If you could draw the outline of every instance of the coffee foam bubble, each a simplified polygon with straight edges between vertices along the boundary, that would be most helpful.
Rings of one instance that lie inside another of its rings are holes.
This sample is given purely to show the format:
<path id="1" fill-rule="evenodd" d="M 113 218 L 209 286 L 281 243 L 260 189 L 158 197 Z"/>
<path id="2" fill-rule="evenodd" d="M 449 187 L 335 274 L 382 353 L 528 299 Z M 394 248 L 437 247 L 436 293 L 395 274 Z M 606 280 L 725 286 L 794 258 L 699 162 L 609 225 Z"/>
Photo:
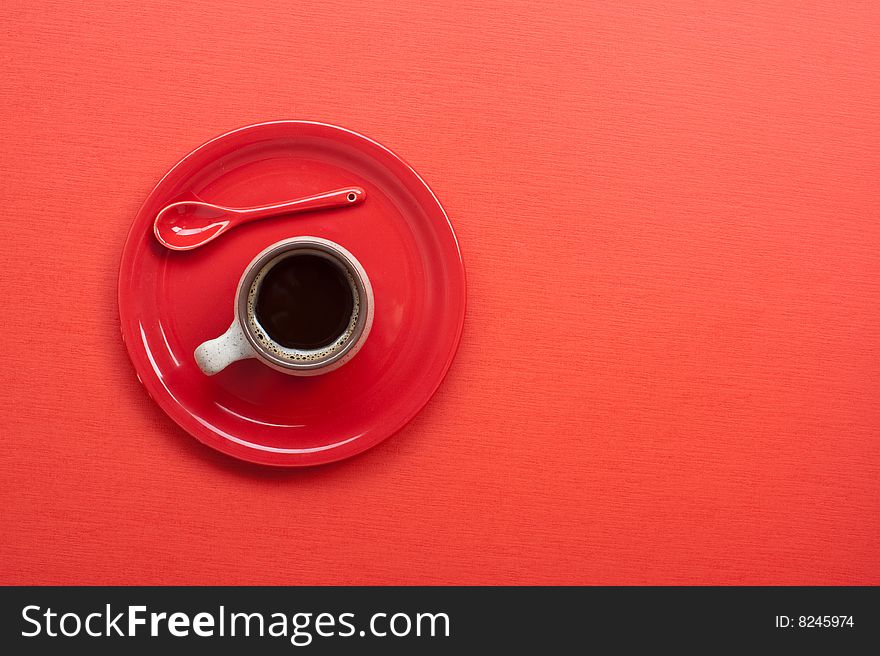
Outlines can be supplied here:
<path id="1" fill-rule="evenodd" d="M 294 363 L 303 363 L 319 361 L 329 357 L 344 347 L 349 341 L 356 327 L 360 311 L 360 295 L 355 281 L 348 268 L 333 260 L 344 272 L 353 293 L 353 308 L 351 318 L 344 332 L 332 343 L 319 349 L 309 350 L 294 349 L 285 347 L 272 340 L 257 319 L 255 309 L 257 293 L 264 277 L 282 258 L 276 258 L 265 265 L 256 276 L 251 284 L 248 294 L 247 305 L 247 323 L 258 345 L 276 357 L 284 361 Z"/>

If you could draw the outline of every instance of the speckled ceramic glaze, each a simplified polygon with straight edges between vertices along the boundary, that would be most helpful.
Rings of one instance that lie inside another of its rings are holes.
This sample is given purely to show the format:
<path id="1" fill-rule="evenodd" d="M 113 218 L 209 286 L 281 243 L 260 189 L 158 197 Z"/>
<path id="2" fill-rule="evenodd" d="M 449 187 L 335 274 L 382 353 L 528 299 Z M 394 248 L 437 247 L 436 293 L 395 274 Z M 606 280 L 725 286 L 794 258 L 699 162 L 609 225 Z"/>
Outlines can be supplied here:
<path id="1" fill-rule="evenodd" d="M 258 254 L 245 270 L 238 284 L 234 305 L 234 319 L 228 330 L 221 336 L 204 342 L 195 349 L 194 356 L 199 367 L 206 375 L 214 375 L 236 361 L 255 357 L 274 369 L 291 375 L 312 376 L 333 371 L 353 358 L 366 340 L 372 327 L 374 307 L 373 291 L 366 272 L 358 261 L 348 250 L 330 240 L 309 236 L 302 236 L 279 241 Z M 307 350 L 287 348 L 272 340 L 260 325 L 254 309 L 255 298 L 264 275 L 283 258 L 298 254 L 308 254 L 323 257 L 337 264 L 345 273 L 353 292 L 354 308 L 347 327 L 332 343 L 319 349 Z"/>

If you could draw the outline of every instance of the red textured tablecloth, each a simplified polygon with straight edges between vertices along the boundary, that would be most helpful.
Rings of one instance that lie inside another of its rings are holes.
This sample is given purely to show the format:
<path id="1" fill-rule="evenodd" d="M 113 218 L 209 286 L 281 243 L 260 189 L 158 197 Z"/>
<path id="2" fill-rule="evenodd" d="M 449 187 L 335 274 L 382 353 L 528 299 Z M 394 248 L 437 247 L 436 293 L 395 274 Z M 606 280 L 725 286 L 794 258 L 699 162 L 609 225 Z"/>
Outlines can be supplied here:
<path id="1" fill-rule="evenodd" d="M 443 2 L 209 3 L 152 2 L 96 4 L 7 0 L 0 9 L 0 250 L 2 367 L 0 403 L 0 583 L 823 583 L 880 583 L 880 13 L 877 3 L 732 3 L 728 9 L 681 1 L 665 7 L 624 3 Z M 468 314 L 458 357 L 434 399 L 407 428 L 361 457 L 311 471 L 278 471 L 241 463 L 209 450 L 180 430 L 146 397 L 127 358 L 119 333 L 115 283 L 124 239 L 138 206 L 170 165 L 205 140 L 244 124 L 284 117 L 339 123 L 378 140 L 408 160 L 431 185 L 454 220 L 468 270 Z"/>

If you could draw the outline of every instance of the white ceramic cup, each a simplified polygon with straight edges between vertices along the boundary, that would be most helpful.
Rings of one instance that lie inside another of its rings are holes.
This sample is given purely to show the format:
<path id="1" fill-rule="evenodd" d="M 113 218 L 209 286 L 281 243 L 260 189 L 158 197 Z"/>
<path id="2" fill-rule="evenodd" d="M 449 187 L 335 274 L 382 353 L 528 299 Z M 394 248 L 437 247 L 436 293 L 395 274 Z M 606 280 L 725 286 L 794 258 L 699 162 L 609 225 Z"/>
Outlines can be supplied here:
<path id="1" fill-rule="evenodd" d="M 313 236 L 298 236 L 272 244 L 255 257 L 246 268 L 239 282 L 235 296 L 234 319 L 228 330 L 222 335 L 203 343 L 195 349 L 194 356 L 199 368 L 207 375 L 214 375 L 238 360 L 256 358 L 273 369 L 296 376 L 314 376 L 334 370 L 349 361 L 362 347 L 372 327 L 374 308 L 374 297 L 368 276 L 362 266 L 350 252 L 335 242 Z M 257 295 L 264 276 L 279 262 L 286 258 L 303 254 L 322 257 L 339 267 L 351 285 L 354 300 L 352 313 L 347 327 L 331 344 L 314 350 L 305 350 L 288 348 L 271 339 L 260 323 L 255 310 Z"/>

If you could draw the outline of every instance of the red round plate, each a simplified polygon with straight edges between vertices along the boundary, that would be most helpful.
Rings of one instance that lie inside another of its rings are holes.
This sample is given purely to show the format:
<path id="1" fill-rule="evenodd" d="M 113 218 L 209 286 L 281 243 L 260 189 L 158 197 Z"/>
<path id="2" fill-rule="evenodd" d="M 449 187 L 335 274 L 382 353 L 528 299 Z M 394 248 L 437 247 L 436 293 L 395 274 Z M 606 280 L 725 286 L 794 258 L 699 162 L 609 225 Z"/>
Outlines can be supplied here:
<path id="1" fill-rule="evenodd" d="M 171 418 L 200 441 L 227 454 L 252 462 L 288 466 L 314 465 L 350 457 L 380 442 L 402 427 L 425 405 L 443 379 L 458 345 L 465 312 L 465 276 L 458 244 L 448 217 L 430 189 L 414 170 L 382 145 L 346 129 L 314 122 L 280 121 L 247 126 L 218 137 L 186 156 L 158 183 L 136 216 L 123 252 L 118 291 L 123 338 L 138 375 L 148 393 Z M 269 244 L 294 235 L 313 235 L 333 240 L 352 252 L 365 267 L 375 292 L 375 324 L 363 348 L 353 360 L 336 371 L 310 378 L 291 377 L 251 359 L 235 363 L 211 378 L 198 370 L 192 353 L 200 343 L 223 333 L 232 321 L 234 289 L 247 263 Z M 367 200 L 360 206 L 268 219 L 237 228 L 214 242 L 192 252 L 171 252 L 153 238 L 152 219 L 166 203 L 195 198 L 227 206 L 256 206 L 347 186 L 356 184 L 367 190 Z"/>

